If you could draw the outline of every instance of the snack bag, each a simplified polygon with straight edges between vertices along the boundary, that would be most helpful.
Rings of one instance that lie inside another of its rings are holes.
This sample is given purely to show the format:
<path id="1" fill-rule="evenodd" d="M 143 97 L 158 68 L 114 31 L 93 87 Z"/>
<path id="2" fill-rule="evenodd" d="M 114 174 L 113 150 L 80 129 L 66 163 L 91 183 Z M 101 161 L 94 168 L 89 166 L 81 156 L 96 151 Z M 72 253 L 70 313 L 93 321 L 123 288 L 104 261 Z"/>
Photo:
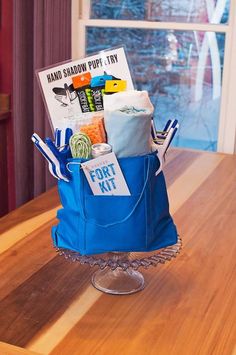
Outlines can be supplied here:
<path id="1" fill-rule="evenodd" d="M 92 118 L 92 123 L 85 125 L 84 125 L 80 127 L 80 131 L 88 135 L 92 143 L 93 144 L 106 142 L 106 136 L 103 121 L 103 117 L 96 117 L 96 116 Z"/>
<path id="2" fill-rule="evenodd" d="M 79 100 L 82 113 L 91 112 L 91 111 L 95 111 L 95 107 L 91 92 L 90 84 L 91 78 L 91 74 L 92 73 L 88 72 L 83 74 L 72 77 L 73 86 L 77 93 L 78 98 Z"/>
<path id="3" fill-rule="evenodd" d="M 93 98 L 96 111 L 102 111 L 103 109 L 103 97 L 105 89 L 105 84 L 107 80 L 112 80 L 113 77 L 111 75 L 103 74 L 105 75 L 93 77 L 91 80 L 91 90 L 92 98 Z"/>

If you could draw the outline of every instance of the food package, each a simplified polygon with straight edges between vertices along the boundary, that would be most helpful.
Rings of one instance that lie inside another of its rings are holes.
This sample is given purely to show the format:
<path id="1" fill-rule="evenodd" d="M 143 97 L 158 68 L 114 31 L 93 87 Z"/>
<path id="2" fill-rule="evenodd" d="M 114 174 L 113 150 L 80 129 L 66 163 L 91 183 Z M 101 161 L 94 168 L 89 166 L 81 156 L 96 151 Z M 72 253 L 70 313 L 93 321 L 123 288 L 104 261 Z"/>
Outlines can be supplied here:
<path id="1" fill-rule="evenodd" d="M 102 116 L 96 116 L 92 118 L 92 122 L 88 124 L 80 126 L 80 131 L 88 135 L 92 143 L 93 144 L 106 142 L 106 136 L 104 126 L 103 120 L 104 121 Z"/>

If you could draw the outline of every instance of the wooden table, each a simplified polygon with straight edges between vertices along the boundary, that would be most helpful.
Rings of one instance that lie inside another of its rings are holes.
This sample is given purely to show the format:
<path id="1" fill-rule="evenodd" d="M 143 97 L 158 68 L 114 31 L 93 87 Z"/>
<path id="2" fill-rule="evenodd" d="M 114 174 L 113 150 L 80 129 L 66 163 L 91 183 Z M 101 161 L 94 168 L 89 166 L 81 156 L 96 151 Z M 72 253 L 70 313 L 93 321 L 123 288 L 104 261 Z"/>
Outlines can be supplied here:
<path id="1" fill-rule="evenodd" d="M 146 287 L 142 292 L 127 296 L 116 296 L 104 294 L 91 287 L 90 278 L 94 270 L 87 266 L 69 262 L 57 254 L 52 246 L 50 235 L 51 226 L 56 223 L 55 215 L 59 205 L 56 189 L 44 194 L 1 219 L 0 228 L 0 342 L 0 354 L 49 354 L 64 355 L 82 354 L 123 355 L 142 354 L 163 355 L 178 354 L 185 355 L 234 354 L 236 304 L 235 299 L 235 270 L 236 256 L 235 249 L 236 227 L 236 156 L 183 150 L 171 150 L 168 157 L 165 171 L 172 214 L 183 241 L 183 249 L 179 256 L 167 264 L 143 270 L 146 281 Z"/>

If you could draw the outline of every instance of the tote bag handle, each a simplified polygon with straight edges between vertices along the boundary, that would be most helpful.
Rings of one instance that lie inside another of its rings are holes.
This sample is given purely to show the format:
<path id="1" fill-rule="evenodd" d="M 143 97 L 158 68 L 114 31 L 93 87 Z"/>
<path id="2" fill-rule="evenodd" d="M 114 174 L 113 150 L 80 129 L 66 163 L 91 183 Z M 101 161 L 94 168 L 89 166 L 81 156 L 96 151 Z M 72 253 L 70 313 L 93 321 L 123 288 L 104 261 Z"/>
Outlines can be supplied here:
<path id="1" fill-rule="evenodd" d="M 80 196 L 80 202 L 79 200 L 80 205 L 81 209 L 80 207 L 81 216 L 84 221 L 88 223 L 91 223 L 97 226 L 106 228 L 109 227 L 119 224 L 120 224 L 126 221 L 132 216 L 143 197 L 149 179 L 150 165 L 150 159 L 151 158 L 147 157 L 148 162 L 147 167 L 147 171 L 143 187 L 139 197 L 137 201 L 129 213 L 123 218 L 114 222 L 110 223 L 102 224 L 98 223 L 95 219 L 89 218 L 87 218 L 85 213 L 84 206 L 82 202 L 81 194 L 82 190 L 81 185 L 81 179 L 79 179 L 79 185 L 78 187 L 80 191 L 79 198 Z"/>

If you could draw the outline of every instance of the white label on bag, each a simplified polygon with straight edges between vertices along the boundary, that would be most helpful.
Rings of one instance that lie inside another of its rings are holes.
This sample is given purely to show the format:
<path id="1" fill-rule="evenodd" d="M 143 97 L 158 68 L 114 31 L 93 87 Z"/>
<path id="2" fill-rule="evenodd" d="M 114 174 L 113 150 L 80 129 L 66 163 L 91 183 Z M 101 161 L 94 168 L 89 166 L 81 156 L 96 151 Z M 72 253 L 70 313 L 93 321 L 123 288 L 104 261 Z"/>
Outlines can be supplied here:
<path id="1" fill-rule="evenodd" d="M 123 174 L 121 170 L 118 162 L 114 152 L 107 154 L 88 161 L 80 164 L 83 170 L 94 195 L 117 195 L 130 196 L 130 192 L 127 185 Z"/>

